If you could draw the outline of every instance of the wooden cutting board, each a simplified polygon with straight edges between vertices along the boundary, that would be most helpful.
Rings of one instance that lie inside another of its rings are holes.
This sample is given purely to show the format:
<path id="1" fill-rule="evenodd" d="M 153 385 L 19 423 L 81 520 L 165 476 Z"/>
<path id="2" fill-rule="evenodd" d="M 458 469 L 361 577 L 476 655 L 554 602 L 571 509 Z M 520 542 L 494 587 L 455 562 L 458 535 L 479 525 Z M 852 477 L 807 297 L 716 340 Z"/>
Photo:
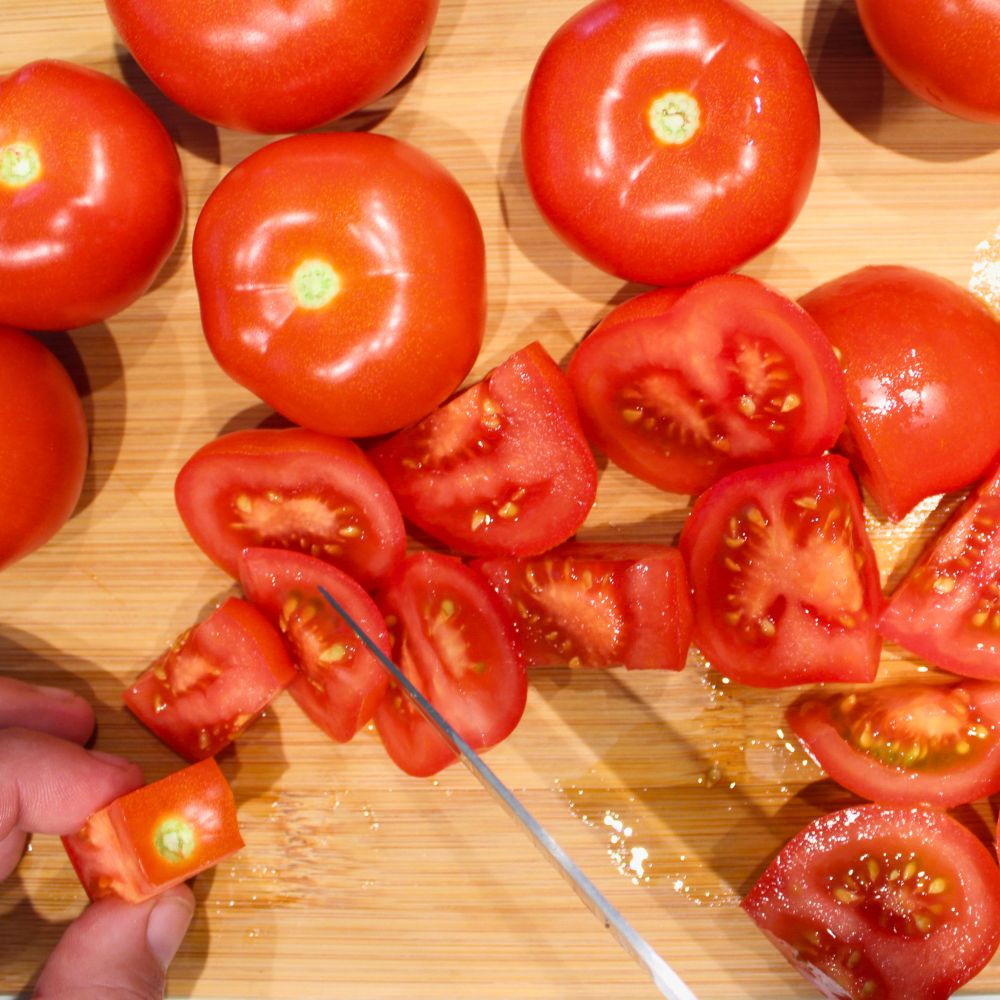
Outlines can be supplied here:
<path id="1" fill-rule="evenodd" d="M 286 696 L 220 761 L 236 792 L 247 850 L 194 883 L 200 906 L 192 930 L 171 971 L 171 995 L 207 997 L 530 997 L 629 998 L 655 995 L 643 976 L 500 810 L 457 768 L 428 781 L 407 778 L 388 761 L 372 731 L 338 747 L 319 734 Z M 117 41 L 100 0 L 0 0 L 0 73 L 42 56 L 70 59 L 123 78 L 158 112 L 180 147 L 189 195 L 188 222 L 182 243 L 149 296 L 107 323 L 46 340 L 70 369 L 84 396 L 94 451 L 80 509 L 54 542 L 0 576 L 0 671 L 81 691 L 98 706 L 100 748 L 132 756 L 155 779 L 179 763 L 120 708 L 124 684 L 232 586 L 189 540 L 172 503 L 173 478 L 188 455 L 219 432 L 256 425 L 269 411 L 217 369 L 201 337 L 189 244 L 202 202 L 228 169 L 266 141 L 213 128 L 174 107 L 148 82 Z M 820 775 L 781 728 L 785 694 L 731 687 L 693 660 L 684 674 L 576 673 L 554 669 L 534 673 L 524 721 L 488 760 L 622 911 L 676 967 L 701 998 L 803 998 L 809 991 L 735 905 L 777 848 L 811 818 L 852 800 Z M 851 2 L 828 0 L 752 0 L 803 44 L 820 92 L 824 144 L 812 196 L 792 232 L 745 269 L 793 296 L 864 263 L 900 263 L 923 267 L 965 284 L 973 277 L 989 293 L 991 241 L 1000 221 L 1000 130 L 960 122 L 918 103 L 883 73 L 864 41 Z M 534 338 L 561 360 L 608 308 L 640 290 L 600 273 L 568 252 L 542 223 L 527 193 L 518 155 L 519 117 L 529 72 L 549 35 L 578 7 L 577 0 L 445 0 L 420 70 L 395 94 L 336 127 L 369 127 L 413 142 L 443 161 L 467 188 L 484 225 L 489 255 L 490 319 L 477 376 Z M 39 836 L 15 876 L 0 889 L 0 992 L 21 990 L 85 899 L 57 842 Z M 604 467 L 597 503 L 582 534 L 593 539 L 673 540 L 689 504 Z M 933 500 L 897 529 L 871 521 L 886 578 L 899 572 L 942 514 Z M 987 809 L 962 813 L 986 841 L 992 838 Z M 975 985 L 1000 990 L 1000 960 Z M 917 669 L 889 649 L 888 673 Z"/>

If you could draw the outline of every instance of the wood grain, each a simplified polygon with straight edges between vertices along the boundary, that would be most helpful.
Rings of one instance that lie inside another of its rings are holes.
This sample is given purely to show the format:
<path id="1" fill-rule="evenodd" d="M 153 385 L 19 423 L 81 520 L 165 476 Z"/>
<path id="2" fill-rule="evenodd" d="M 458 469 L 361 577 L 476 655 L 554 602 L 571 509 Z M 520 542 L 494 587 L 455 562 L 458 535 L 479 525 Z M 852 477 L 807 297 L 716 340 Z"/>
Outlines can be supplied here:
<path id="1" fill-rule="evenodd" d="M 331 745 L 284 696 L 221 762 L 238 798 L 247 850 L 195 883 L 199 915 L 171 971 L 171 994 L 202 997 L 650 997 L 652 987 L 502 813 L 456 768 L 431 781 L 411 780 L 394 769 L 369 731 L 347 746 Z M 99 707 L 98 747 L 132 756 L 155 778 L 178 763 L 120 708 L 121 690 L 167 643 L 232 586 L 193 546 L 175 512 L 171 487 L 178 468 L 197 447 L 222 431 L 256 425 L 268 411 L 218 370 L 201 338 L 189 241 L 199 209 L 225 171 L 267 140 L 217 130 L 174 107 L 147 81 L 117 41 L 100 0 L 0 0 L 0 73 L 41 56 L 71 59 L 125 79 L 162 118 L 180 147 L 190 199 L 184 240 L 150 294 L 108 323 L 46 340 L 73 372 L 84 398 L 92 439 L 91 465 L 80 509 L 54 542 L 0 576 L 0 671 L 80 690 Z M 784 737 L 780 709 L 788 695 L 730 687 L 694 660 L 682 675 L 536 673 L 522 726 L 489 760 L 599 885 L 704 998 L 792 998 L 810 993 L 734 905 L 776 849 L 810 818 L 849 801 Z M 793 296 L 864 263 L 905 263 L 968 283 L 977 247 L 997 230 L 1000 131 L 959 121 L 919 104 L 883 73 L 865 43 L 851 3 L 832 0 L 752 0 L 803 44 L 820 93 L 824 145 L 812 197 L 791 233 L 745 269 Z M 368 127 L 414 142 L 444 162 L 466 187 L 483 221 L 489 253 L 490 320 L 477 376 L 533 338 L 562 359 L 611 305 L 637 292 L 572 256 L 542 223 L 526 191 L 518 156 L 519 113 L 530 69 L 549 34 L 577 7 L 577 0 L 444 0 L 430 46 L 418 70 L 397 92 L 335 128 Z M 21 990 L 85 899 L 57 843 L 40 836 L 13 879 L 0 888 L 0 990 Z M 688 505 L 607 467 L 584 535 L 594 538 L 673 539 Z M 897 529 L 871 521 L 886 578 L 900 569 L 940 517 L 931 501 Z M 886 675 L 915 668 L 889 649 Z M 989 842 L 988 812 L 964 814 Z M 1000 990 L 1000 962 L 975 985 Z"/>

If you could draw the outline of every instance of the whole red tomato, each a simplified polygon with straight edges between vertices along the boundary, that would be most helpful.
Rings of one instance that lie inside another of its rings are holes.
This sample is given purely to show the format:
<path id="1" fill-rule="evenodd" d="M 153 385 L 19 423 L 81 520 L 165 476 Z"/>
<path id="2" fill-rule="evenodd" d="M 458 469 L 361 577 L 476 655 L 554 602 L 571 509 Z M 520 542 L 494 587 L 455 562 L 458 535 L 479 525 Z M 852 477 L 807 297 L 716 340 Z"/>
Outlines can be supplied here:
<path id="1" fill-rule="evenodd" d="M 565 23 L 553 36 L 538 61 L 527 92 L 522 125 L 522 150 L 527 182 L 545 218 L 569 246 L 600 268 L 626 279 L 657 285 L 684 284 L 740 265 L 776 241 L 794 221 L 810 188 L 818 157 L 819 119 L 815 92 L 805 59 L 794 41 L 780 28 L 735 0 L 596 0 Z"/>
<path id="2" fill-rule="evenodd" d="M 471 368 L 481 346 L 486 311 L 484 238 L 473 206 L 454 178 L 426 154 L 401 141 L 369 133 L 329 133 L 291 137 L 263 147 L 234 168 L 208 199 L 195 229 L 193 254 L 204 332 L 221 368 L 293 422 L 326 433 L 352 438 L 381 434 L 420 419 L 454 391 Z"/>
<path id="3" fill-rule="evenodd" d="M 129 50 L 151 79 L 172 99 L 195 115 L 226 127 L 265 133 L 298 132 L 352 112 L 382 96 L 403 79 L 425 48 L 438 10 L 438 0 L 339 0 L 335 3 L 293 0 L 105 0 L 111 19 Z"/>
<path id="4" fill-rule="evenodd" d="M 184 193 L 179 158 L 167 131 L 146 105 L 122 84 L 96 71 L 64 62 L 40 60 L 0 79 L 0 322 L 27 329 L 62 329 L 94 323 L 122 310 L 147 290 L 177 242 L 183 221 Z"/>
<path id="5" fill-rule="evenodd" d="M 976 121 L 1000 123 L 1000 2 L 996 0 L 887 0 L 857 0 L 857 8 L 870 43 L 883 63 L 904 86 L 921 99 L 949 113 Z"/>

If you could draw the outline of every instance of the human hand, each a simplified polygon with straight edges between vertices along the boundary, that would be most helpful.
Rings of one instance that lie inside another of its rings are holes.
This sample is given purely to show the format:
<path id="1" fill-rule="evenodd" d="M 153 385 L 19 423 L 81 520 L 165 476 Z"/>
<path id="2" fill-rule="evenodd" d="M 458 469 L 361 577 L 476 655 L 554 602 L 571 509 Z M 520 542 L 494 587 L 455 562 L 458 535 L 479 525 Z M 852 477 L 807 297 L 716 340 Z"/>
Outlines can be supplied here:
<path id="1" fill-rule="evenodd" d="M 29 833 L 66 835 L 78 831 L 92 813 L 144 782 L 139 767 L 126 760 L 81 746 L 92 734 L 96 718 L 85 700 L 67 691 L 35 687 L 13 679 L 0 677 L 0 882 L 17 867 Z M 36 985 L 35 1000 L 160 1000 L 163 995 L 166 969 L 179 947 L 194 912 L 194 899 L 189 887 L 181 885 L 139 905 L 130 904 L 113 897 L 93 902 L 68 928 L 45 965 Z"/>

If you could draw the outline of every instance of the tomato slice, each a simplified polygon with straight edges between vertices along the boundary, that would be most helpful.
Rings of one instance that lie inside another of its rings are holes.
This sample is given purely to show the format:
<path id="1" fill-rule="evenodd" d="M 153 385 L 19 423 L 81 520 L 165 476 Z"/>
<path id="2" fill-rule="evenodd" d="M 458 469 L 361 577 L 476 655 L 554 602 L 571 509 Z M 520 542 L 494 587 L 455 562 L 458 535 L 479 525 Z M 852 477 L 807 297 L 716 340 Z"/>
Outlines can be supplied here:
<path id="1" fill-rule="evenodd" d="M 232 792 L 216 762 L 211 757 L 118 798 L 91 817 L 79 832 L 61 839 L 83 886 L 92 901 L 115 893 L 130 902 L 143 901 L 215 865 L 243 847 Z"/>
<path id="2" fill-rule="evenodd" d="M 823 816 L 812 822 L 784 846 L 743 902 L 743 906 L 777 948 L 823 995 L 834 1000 L 944 1000 L 989 962 L 1000 940 L 1000 872 L 993 857 L 976 837 L 947 814 L 928 810 L 864 805 Z"/>
<path id="3" fill-rule="evenodd" d="M 229 433 L 204 445 L 184 464 L 175 483 L 177 508 L 193 539 L 217 565 L 236 578 L 241 551 L 248 547 L 274 547 L 306 552 L 343 569 L 369 589 L 374 589 L 405 555 L 405 532 L 401 514 L 388 486 L 359 447 L 352 441 L 298 428 L 284 429 L 254 429 Z"/>
<path id="4" fill-rule="evenodd" d="M 861 499 L 845 460 L 837 455 L 777 463 L 736 472 L 718 482 L 697 500 L 679 540 L 694 592 L 695 642 L 714 667 L 737 681 L 755 686 L 774 687 L 820 681 L 871 681 L 876 674 L 881 642 L 874 625 L 883 603 L 875 556 L 865 531 Z"/>
<path id="5" fill-rule="evenodd" d="M 213 756 L 237 737 L 296 676 L 284 643 L 267 619 L 253 606 L 237 598 L 229 598 L 206 619 L 179 635 L 170 648 L 153 662 L 124 694 L 125 705 L 161 740 L 186 760 L 195 761 Z"/>
<path id="6" fill-rule="evenodd" d="M 563 374 L 541 345 L 535 342 L 510 357 L 481 382 L 452 399 L 415 426 L 402 431 L 372 449 L 369 454 L 386 479 L 407 519 L 457 551 L 474 555 L 514 554 L 535 555 L 569 538 L 583 522 L 596 498 L 597 466 L 582 431 L 573 397 Z"/>
<path id="7" fill-rule="evenodd" d="M 389 674 L 318 591 L 321 585 L 333 596 L 387 655 L 390 650 L 388 632 L 380 611 L 358 583 L 342 571 L 314 557 L 277 549 L 249 548 L 242 554 L 239 571 L 241 585 L 248 598 L 277 626 L 289 645 L 298 673 L 288 689 L 308 717 L 333 740 L 346 743 L 371 719 L 386 690 Z"/>
<path id="8" fill-rule="evenodd" d="M 786 458 L 819 454 L 834 444 L 843 426 L 846 408 L 846 383 L 829 342 L 809 315 L 793 302 L 754 279 L 737 275 L 722 275 L 704 280 L 676 298 L 653 292 L 664 308 L 658 315 L 631 305 L 629 315 L 641 317 L 619 323 L 613 311 L 573 354 L 567 374 L 579 404 L 586 435 L 620 467 L 662 489 L 679 493 L 698 493 L 725 474 L 739 468 Z"/>
<path id="9" fill-rule="evenodd" d="M 379 597 L 391 633 L 393 656 L 404 673 L 473 749 L 493 747 L 511 733 L 523 714 L 527 693 L 526 669 L 515 647 L 513 629 L 505 608 L 481 575 L 452 557 L 423 551 L 409 556 Z M 414 776 L 429 776 L 458 758 L 437 731 L 425 721 L 408 697 L 393 684 L 374 717 L 388 754 L 401 769 Z"/>
<path id="10" fill-rule="evenodd" d="M 692 611 L 686 570 L 679 551 L 668 546 L 568 544 L 536 558 L 498 557 L 473 561 L 472 566 L 483 574 L 508 609 L 526 666 L 567 665 L 573 668 L 601 668 L 622 664 L 631 669 L 682 669 L 691 641 Z"/>

